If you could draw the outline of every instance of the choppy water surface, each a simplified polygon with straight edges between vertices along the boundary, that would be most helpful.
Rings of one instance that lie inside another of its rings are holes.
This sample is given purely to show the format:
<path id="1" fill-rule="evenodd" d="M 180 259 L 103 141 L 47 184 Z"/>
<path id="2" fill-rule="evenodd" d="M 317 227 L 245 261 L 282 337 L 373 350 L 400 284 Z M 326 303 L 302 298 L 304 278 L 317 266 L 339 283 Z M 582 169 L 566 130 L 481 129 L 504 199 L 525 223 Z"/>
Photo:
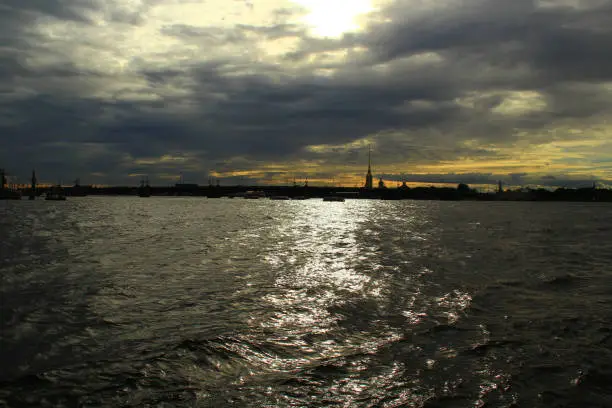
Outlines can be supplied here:
<path id="1" fill-rule="evenodd" d="M 599 204 L 435 202 L 349 200 L 345 203 L 191 198 L 75 198 L 65 202 L 0 202 L 1 295 L 0 404 L 12 407 L 40 406 L 275 407 L 295 406 L 386 407 L 612 407 L 612 272 L 612 206 Z"/>

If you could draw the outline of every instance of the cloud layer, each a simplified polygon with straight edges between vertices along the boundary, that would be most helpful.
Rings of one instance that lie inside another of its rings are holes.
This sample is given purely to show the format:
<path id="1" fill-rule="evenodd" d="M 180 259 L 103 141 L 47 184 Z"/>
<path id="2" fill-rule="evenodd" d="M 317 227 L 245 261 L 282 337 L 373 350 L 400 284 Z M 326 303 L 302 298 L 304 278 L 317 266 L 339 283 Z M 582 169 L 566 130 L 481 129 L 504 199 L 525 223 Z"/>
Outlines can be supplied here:
<path id="1" fill-rule="evenodd" d="M 210 174 L 233 182 L 238 179 L 275 183 L 302 176 L 322 182 L 331 178 L 349 185 L 359 183 L 367 160 L 367 144 L 372 144 L 375 173 L 389 180 L 488 182 L 497 179 L 545 185 L 612 180 L 612 135 L 609 121 L 612 104 L 612 1 L 463 0 L 354 2 L 327 10 L 325 2 L 277 0 L 261 3 L 240 1 L 212 2 L 180 0 L 85 1 L 69 0 L 4 0 L 0 9 L 0 165 L 24 180 L 33 166 L 48 182 L 79 177 L 89 183 L 134 183 L 139 174 L 148 174 L 154 183 L 168 183 L 182 171 L 190 181 L 205 182 Z"/>

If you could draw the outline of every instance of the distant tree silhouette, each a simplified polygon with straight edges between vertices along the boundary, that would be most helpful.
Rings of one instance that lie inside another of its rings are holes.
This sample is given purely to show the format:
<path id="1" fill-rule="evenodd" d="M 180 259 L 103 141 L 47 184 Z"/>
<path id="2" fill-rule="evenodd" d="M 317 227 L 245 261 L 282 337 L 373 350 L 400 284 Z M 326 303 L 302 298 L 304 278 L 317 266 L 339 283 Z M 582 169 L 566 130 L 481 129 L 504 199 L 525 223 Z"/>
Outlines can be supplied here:
<path id="1" fill-rule="evenodd" d="M 464 183 L 459 183 L 457 187 L 457 190 L 462 193 L 467 193 L 471 191 L 470 186 Z"/>

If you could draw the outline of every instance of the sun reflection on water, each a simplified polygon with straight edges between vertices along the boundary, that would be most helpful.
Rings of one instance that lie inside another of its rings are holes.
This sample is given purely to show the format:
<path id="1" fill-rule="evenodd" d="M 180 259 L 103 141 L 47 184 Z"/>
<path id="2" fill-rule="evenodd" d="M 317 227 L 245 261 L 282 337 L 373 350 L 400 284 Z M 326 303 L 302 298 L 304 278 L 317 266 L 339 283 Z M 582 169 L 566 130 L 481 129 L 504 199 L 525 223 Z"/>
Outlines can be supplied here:
<path id="1" fill-rule="evenodd" d="M 299 297 L 294 300 L 302 304 L 312 302 L 330 304 L 341 300 L 337 295 L 338 291 L 371 296 L 377 284 L 364 270 L 357 270 L 356 265 L 361 261 L 370 257 L 372 251 L 359 241 L 357 233 L 362 223 L 368 219 L 370 208 L 366 205 L 355 206 L 320 202 L 304 206 L 304 210 L 295 212 L 292 217 L 279 224 L 275 233 L 277 239 L 264 258 L 276 270 L 276 286 L 290 291 L 271 294 L 267 300 L 274 304 L 285 304 L 293 302 L 290 290 L 305 291 L 307 298 Z"/>
<path id="2" fill-rule="evenodd" d="M 284 337 L 284 345 L 291 348 L 292 358 L 301 355 L 314 362 L 339 357 L 347 353 L 372 351 L 385 342 L 391 341 L 399 335 L 384 327 L 372 337 L 368 334 L 343 330 L 339 324 L 347 315 L 340 310 L 348 303 L 381 297 L 384 283 L 370 273 L 381 266 L 375 253 L 375 248 L 362 241 L 360 234 L 373 215 L 372 204 L 364 201 L 360 202 L 331 203 L 311 201 L 306 203 L 297 203 L 274 229 L 272 243 L 262 257 L 273 271 L 275 289 L 261 299 L 269 305 L 271 311 L 262 318 L 255 318 L 250 322 L 268 333 L 267 342 L 275 342 Z"/>
<path id="3" fill-rule="evenodd" d="M 397 394 L 396 402 L 418 405 L 429 391 L 419 383 L 423 370 L 435 373 L 458 357 L 460 351 L 455 345 L 442 343 L 430 350 L 416 345 L 413 352 L 402 348 L 413 329 L 425 330 L 433 325 L 453 325 L 463 317 L 471 301 L 470 295 L 458 288 L 439 288 L 436 281 L 437 267 L 428 259 L 448 256 L 438 241 L 439 231 L 423 227 L 429 222 L 426 211 L 417 212 L 409 205 L 398 211 L 397 205 L 365 200 L 348 200 L 342 203 L 313 200 L 276 202 L 233 203 L 241 221 L 214 242 L 204 246 L 193 240 L 193 254 L 197 254 L 197 267 L 181 261 L 173 265 L 159 261 L 163 268 L 179 265 L 182 279 L 165 280 L 166 285 L 155 285 L 155 294 L 168 289 L 168 285 L 181 290 L 190 279 L 196 279 L 198 267 L 210 271 L 209 282 L 218 281 L 226 296 L 231 296 L 232 316 L 243 312 L 245 326 L 237 325 L 240 330 L 207 340 L 187 344 L 182 358 L 188 356 L 198 362 L 181 368 L 185 377 L 208 388 L 222 380 L 232 378 L 234 384 L 257 393 L 264 392 L 257 387 L 271 378 L 295 378 L 299 385 L 282 385 L 275 389 L 298 394 L 314 386 L 320 401 L 343 401 L 356 403 L 362 395 L 375 401 L 378 395 Z M 138 297 L 128 299 L 114 298 L 119 302 L 111 307 L 127 318 L 126 307 L 133 303 L 133 318 L 139 313 Z M 395 348 L 414 356 L 415 361 L 406 360 L 406 364 L 391 360 L 387 368 L 379 359 L 392 358 Z M 177 299 L 161 297 L 153 306 L 169 314 Z M 212 313 L 225 317 L 225 312 L 211 305 L 207 317 Z M 140 328 L 135 338 L 145 336 L 147 328 Z M 136 285 L 138 277 L 132 273 L 128 278 Z M 185 233 L 196 227 L 182 230 L 185 238 L 193 237 Z M 242 218 L 241 212 L 257 214 Z M 211 251 L 209 256 L 201 250 Z"/>
<path id="4" fill-rule="evenodd" d="M 279 272 L 276 283 L 280 286 L 289 286 L 303 288 L 326 287 L 353 292 L 363 291 L 370 278 L 367 274 L 356 270 L 356 263 L 372 254 L 371 250 L 358 240 L 357 231 L 368 218 L 369 207 L 362 205 L 358 207 L 324 202 L 306 207 L 304 211 L 297 212 L 293 218 L 278 226 L 277 235 L 279 239 L 265 259 L 272 265 L 279 266 L 296 265 Z"/>

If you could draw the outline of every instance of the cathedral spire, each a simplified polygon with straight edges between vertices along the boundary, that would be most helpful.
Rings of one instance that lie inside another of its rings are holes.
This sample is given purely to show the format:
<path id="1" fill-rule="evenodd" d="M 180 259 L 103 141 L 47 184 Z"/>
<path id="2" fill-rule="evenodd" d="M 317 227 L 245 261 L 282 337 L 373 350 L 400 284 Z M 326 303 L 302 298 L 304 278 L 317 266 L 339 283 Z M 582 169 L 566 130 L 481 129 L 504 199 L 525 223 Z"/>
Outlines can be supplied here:
<path id="1" fill-rule="evenodd" d="M 366 176 L 365 187 L 367 189 L 372 189 L 373 187 L 373 179 L 371 169 L 371 145 L 369 145 L 368 158 L 368 168 Z"/>
<path id="2" fill-rule="evenodd" d="M 30 200 L 34 200 L 36 197 L 37 179 L 36 175 L 35 170 L 32 170 L 31 185 L 30 193 L 29 198 Z"/>

